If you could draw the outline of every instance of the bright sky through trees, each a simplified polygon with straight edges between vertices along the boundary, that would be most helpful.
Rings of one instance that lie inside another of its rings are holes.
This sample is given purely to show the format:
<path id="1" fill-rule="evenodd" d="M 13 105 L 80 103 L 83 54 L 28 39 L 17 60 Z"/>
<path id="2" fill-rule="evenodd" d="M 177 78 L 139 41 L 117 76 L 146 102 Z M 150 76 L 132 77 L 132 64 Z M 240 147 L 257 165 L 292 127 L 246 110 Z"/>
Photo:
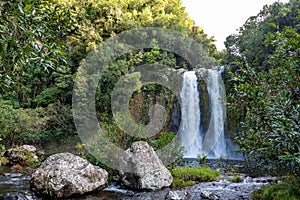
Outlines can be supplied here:
<path id="1" fill-rule="evenodd" d="M 191 19 L 193 19 L 197 25 L 203 28 L 205 32 L 209 36 L 214 36 L 218 50 L 221 50 L 225 48 L 224 44 L 225 38 L 231 34 L 236 33 L 236 29 L 242 26 L 244 23 L 250 16 L 257 15 L 264 5 L 271 4 L 277 0 L 182 0 L 185 7 Z M 288 2 L 288 0 L 278 0 L 281 2 Z"/>

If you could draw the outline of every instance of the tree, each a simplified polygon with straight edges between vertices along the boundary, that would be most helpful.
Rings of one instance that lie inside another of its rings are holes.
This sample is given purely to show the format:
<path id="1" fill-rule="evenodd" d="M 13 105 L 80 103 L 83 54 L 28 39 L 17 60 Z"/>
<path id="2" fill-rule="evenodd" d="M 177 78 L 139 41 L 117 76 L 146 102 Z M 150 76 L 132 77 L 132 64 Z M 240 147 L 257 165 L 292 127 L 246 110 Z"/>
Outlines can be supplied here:
<path id="1" fill-rule="evenodd" d="M 68 73 L 66 53 L 64 49 L 64 39 L 68 31 L 68 13 L 61 7 L 55 5 L 51 2 L 29 0 L 21 1 L 13 0 L 11 1 L 5 1 L 1 2 L 0 13 L 0 30 L 1 34 L 0 41 L 0 52 L 1 56 L 0 63 L 0 89 L 4 94 L 5 98 L 13 98 L 16 102 L 21 104 L 21 106 L 32 107 L 36 106 L 35 98 L 46 88 L 52 86 L 58 76 L 53 73 L 59 74 L 59 77 Z"/>
<path id="2" fill-rule="evenodd" d="M 275 163 L 274 167 L 278 169 L 285 169 L 297 176 L 300 176 L 300 94 L 300 77 L 299 64 L 300 34 L 296 32 L 294 28 L 290 27 L 285 27 L 283 31 L 270 35 L 266 43 L 274 48 L 274 53 L 268 57 L 268 64 L 273 67 L 267 72 L 258 70 L 252 67 L 245 67 L 241 66 L 238 70 L 231 74 L 231 81 L 235 89 L 229 95 L 229 106 L 230 112 L 238 113 L 242 113 L 242 119 L 241 128 L 236 135 L 236 142 L 240 145 L 241 151 L 246 153 L 250 156 L 268 162 Z"/>
<path id="3" fill-rule="evenodd" d="M 227 37 L 225 44 L 226 48 L 228 52 L 226 57 L 226 61 L 228 64 L 234 62 L 241 61 L 249 65 L 262 70 L 267 70 L 271 67 L 269 62 L 267 58 L 274 53 L 275 49 L 272 45 L 265 44 L 265 41 L 270 35 L 283 30 L 287 26 L 293 27 L 298 33 L 300 31 L 299 22 L 299 12 L 300 4 L 298 0 L 292 0 L 286 4 L 277 2 L 269 6 L 264 6 L 262 10 L 255 16 L 250 17 L 240 29 L 238 34 L 231 35 Z"/>
<path id="4" fill-rule="evenodd" d="M 60 136 L 62 132 L 69 133 L 76 131 L 66 123 L 70 123 L 73 80 L 78 70 L 86 56 L 105 40 L 123 31 L 146 26 L 163 28 L 176 30 L 185 35 L 192 36 L 202 44 L 204 49 L 213 57 L 217 52 L 212 38 L 208 38 L 204 31 L 200 28 L 195 31 L 193 27 L 193 21 L 189 18 L 182 5 L 180 0 L 144 0 L 140 1 L 132 0 L 118 0 L 114 1 L 100 0 L 90 0 L 86 1 L 76 0 L 53 0 L 47 1 L 37 0 L 12 0 L 0 2 L 0 56 L 0 82 L 1 98 L 10 101 L 10 105 L 15 109 L 28 108 L 35 109 L 43 106 L 49 116 L 57 116 L 47 121 L 50 130 L 46 130 Z M 99 84 L 96 100 L 100 103 L 97 107 L 98 114 L 105 116 L 110 112 L 110 94 L 116 81 L 124 74 L 136 66 L 147 63 L 161 63 L 176 68 L 182 67 L 191 68 L 183 59 L 171 52 L 164 51 L 152 40 L 153 48 L 133 51 L 115 61 L 108 68 Z M 156 91 L 163 91 L 162 87 L 148 87 Z M 65 120 L 62 125 L 61 119 Z"/>

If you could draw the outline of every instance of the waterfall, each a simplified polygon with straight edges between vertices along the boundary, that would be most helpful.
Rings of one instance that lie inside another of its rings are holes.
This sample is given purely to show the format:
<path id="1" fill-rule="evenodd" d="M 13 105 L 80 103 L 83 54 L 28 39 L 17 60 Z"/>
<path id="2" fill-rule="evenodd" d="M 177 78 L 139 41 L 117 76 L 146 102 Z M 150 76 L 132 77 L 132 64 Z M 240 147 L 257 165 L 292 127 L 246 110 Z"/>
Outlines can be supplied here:
<path id="1" fill-rule="evenodd" d="M 222 78 L 220 72 L 216 70 L 208 69 L 207 84 L 207 88 L 209 96 L 210 101 L 210 105 L 211 115 L 210 123 L 205 139 L 203 143 L 204 152 L 209 152 L 209 158 L 218 158 L 222 157 L 227 156 L 226 149 L 226 143 L 224 133 L 224 127 L 226 115 L 225 106 L 225 92 Z M 213 147 L 213 149 L 210 148 Z"/>
<path id="2" fill-rule="evenodd" d="M 183 79 L 182 88 L 180 93 L 181 103 L 181 121 L 179 131 L 179 139 L 185 150 L 184 158 L 197 158 L 198 155 L 205 155 L 209 158 L 218 158 L 227 156 L 226 147 L 226 143 L 224 133 L 224 127 L 226 114 L 225 111 L 225 91 L 220 71 L 209 69 L 207 70 L 201 69 L 204 70 L 206 75 L 205 81 L 207 86 L 207 90 L 209 97 L 209 103 L 210 117 L 209 126 L 204 134 L 199 131 L 201 130 L 205 130 L 200 127 L 201 117 L 200 103 L 197 77 L 195 71 L 188 71 L 183 74 Z"/>
<path id="3" fill-rule="evenodd" d="M 198 86 L 197 77 L 194 71 L 188 71 L 183 74 L 183 83 L 182 88 L 180 93 L 181 103 L 181 121 L 179 131 L 179 138 L 181 143 L 184 147 L 186 151 L 184 157 L 189 158 L 196 158 L 198 154 L 201 150 L 202 142 L 202 135 L 200 132 L 200 111 Z"/>

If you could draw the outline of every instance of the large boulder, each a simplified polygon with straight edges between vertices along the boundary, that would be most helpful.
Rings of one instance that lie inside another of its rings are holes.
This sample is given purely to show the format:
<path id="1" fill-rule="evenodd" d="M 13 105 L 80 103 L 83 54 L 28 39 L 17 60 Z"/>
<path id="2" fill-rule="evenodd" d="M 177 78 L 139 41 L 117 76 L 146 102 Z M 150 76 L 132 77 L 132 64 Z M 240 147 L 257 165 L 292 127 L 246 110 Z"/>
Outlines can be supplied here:
<path id="1" fill-rule="evenodd" d="M 121 168 L 120 172 L 121 178 L 122 183 L 126 186 L 134 189 L 157 190 L 171 185 L 173 180 L 172 176 L 168 170 L 163 164 L 153 149 L 148 143 L 143 141 L 139 141 L 132 144 L 131 146 L 125 153 L 126 156 L 123 157 L 121 161 Z"/>
<path id="2" fill-rule="evenodd" d="M 82 158 L 69 153 L 60 153 L 51 156 L 47 158 L 37 170 L 33 173 L 32 178 L 32 186 L 34 190 L 41 194 L 47 194 L 52 195 L 56 197 L 68 197 L 75 194 L 82 194 L 96 190 L 100 189 L 107 183 L 108 173 L 103 169 L 97 166 L 92 165 L 89 162 Z"/>

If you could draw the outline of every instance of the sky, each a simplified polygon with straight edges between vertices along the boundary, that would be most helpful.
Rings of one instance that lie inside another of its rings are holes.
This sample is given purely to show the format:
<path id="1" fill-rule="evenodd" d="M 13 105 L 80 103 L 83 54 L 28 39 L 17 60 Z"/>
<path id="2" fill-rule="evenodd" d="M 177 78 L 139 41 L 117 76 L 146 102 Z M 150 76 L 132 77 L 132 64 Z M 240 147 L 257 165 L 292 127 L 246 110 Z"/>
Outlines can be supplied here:
<path id="1" fill-rule="evenodd" d="M 183 4 L 191 19 L 194 20 L 196 25 L 201 27 L 208 36 L 214 36 L 216 46 L 218 50 L 225 49 L 224 42 L 227 36 L 231 34 L 237 33 L 237 29 L 241 27 L 249 17 L 257 15 L 264 5 L 273 3 L 277 1 L 282 2 L 288 2 L 288 0 L 182 0 Z"/>

